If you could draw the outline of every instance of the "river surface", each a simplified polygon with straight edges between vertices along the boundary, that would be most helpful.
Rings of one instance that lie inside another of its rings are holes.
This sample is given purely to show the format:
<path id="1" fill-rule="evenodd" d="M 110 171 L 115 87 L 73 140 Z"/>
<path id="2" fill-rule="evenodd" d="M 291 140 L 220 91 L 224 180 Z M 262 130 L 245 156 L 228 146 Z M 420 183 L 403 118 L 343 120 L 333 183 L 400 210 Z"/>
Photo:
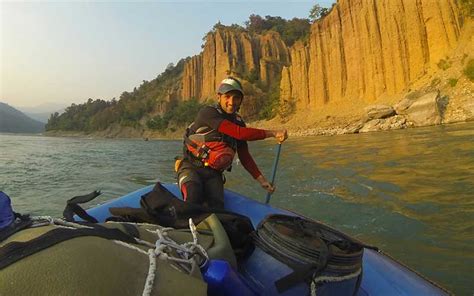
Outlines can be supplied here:
<path id="1" fill-rule="evenodd" d="M 355 237 L 380 248 L 458 295 L 473 295 L 474 289 L 474 123 L 462 124 L 363 134 L 307 137 L 290 139 L 283 145 L 276 182 L 277 189 L 270 202 L 274 205 L 293 210 L 331 225 Z M 94 204 L 128 193 L 159 180 L 163 182 L 174 182 L 173 158 L 181 152 L 181 141 L 161 140 L 157 141 L 62 138 L 28 135 L 0 134 L 0 189 L 9 195 L 17 212 L 39 215 L 61 216 L 67 198 L 100 189 L 103 193 Z M 237 161 L 232 172 L 227 174 L 226 187 L 263 202 L 265 193 Z M 250 143 L 250 149 L 260 168 L 269 178 L 276 146 L 273 140 Z"/>

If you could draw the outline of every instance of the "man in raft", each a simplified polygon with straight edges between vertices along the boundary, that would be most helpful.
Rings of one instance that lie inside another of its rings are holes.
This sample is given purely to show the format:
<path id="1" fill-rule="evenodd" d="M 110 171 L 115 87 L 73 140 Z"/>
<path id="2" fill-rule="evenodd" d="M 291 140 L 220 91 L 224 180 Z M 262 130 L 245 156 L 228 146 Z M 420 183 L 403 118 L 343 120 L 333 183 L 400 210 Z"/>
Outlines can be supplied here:
<path id="1" fill-rule="evenodd" d="M 177 171 L 178 183 L 185 201 L 197 204 L 202 204 L 215 208 L 224 208 L 224 178 L 223 172 L 230 169 L 236 152 L 242 165 L 265 190 L 272 193 L 275 189 L 261 173 L 249 152 L 247 141 L 253 141 L 273 137 L 280 143 L 286 140 L 288 136 L 286 129 L 274 130 L 266 130 L 247 127 L 242 119 L 237 113 L 244 98 L 244 94 L 241 83 L 233 77 L 228 77 L 221 82 L 217 90 L 217 104 L 213 106 L 205 106 L 198 113 L 194 121 L 186 130 L 184 138 L 184 157 L 176 162 L 175 169 Z"/>

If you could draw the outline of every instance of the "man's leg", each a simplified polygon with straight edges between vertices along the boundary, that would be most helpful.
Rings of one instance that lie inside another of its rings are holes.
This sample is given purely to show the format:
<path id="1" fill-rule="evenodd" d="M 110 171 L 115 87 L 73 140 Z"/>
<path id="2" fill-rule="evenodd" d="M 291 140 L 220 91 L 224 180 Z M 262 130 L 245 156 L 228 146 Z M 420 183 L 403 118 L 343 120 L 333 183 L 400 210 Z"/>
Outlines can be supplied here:
<path id="1" fill-rule="evenodd" d="M 224 209 L 224 186 L 223 177 L 221 173 L 216 173 L 204 182 L 204 193 L 205 197 L 208 202 L 208 206 L 212 208 L 217 208 Z"/>
<path id="2" fill-rule="evenodd" d="M 185 160 L 181 164 L 179 168 L 177 173 L 178 185 L 181 191 L 184 200 L 191 203 L 198 204 L 202 205 L 204 201 L 203 187 L 201 179 L 194 166 Z"/>

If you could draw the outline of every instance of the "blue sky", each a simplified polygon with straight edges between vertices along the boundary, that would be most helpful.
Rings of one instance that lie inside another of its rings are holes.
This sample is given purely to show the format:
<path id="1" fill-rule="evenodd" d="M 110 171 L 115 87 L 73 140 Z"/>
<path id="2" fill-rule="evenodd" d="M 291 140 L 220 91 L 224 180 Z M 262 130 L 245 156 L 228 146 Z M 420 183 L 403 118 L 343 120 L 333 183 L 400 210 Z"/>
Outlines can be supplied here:
<path id="1" fill-rule="evenodd" d="M 176 63 L 179 59 L 197 54 L 201 51 L 202 37 L 219 21 L 227 26 L 233 23 L 242 24 L 252 14 L 279 16 L 289 19 L 296 17 L 307 17 L 312 6 L 317 3 L 328 8 L 334 1 L 287 1 L 283 2 L 263 1 L 218 1 L 212 2 L 188 1 L 186 2 L 0 2 L 0 47 L 1 51 L 0 101 L 15 106 L 35 106 L 47 103 L 66 105 L 83 102 L 90 98 L 110 99 L 141 84 L 142 80 L 152 80 L 171 62 Z"/>

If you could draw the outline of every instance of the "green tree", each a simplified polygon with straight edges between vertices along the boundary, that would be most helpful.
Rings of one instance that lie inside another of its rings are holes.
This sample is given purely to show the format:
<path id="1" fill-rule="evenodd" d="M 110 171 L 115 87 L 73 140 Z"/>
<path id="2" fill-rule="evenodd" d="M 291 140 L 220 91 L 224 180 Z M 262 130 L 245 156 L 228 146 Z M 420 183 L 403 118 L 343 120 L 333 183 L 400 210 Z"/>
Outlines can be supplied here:
<path id="1" fill-rule="evenodd" d="M 310 24 L 309 19 L 304 19 L 294 18 L 291 20 L 287 20 L 282 18 L 278 16 L 276 17 L 267 15 L 264 19 L 258 15 L 252 14 L 249 18 L 249 20 L 245 22 L 245 27 L 248 32 L 256 34 L 263 34 L 269 31 L 274 31 L 279 33 L 282 39 L 287 46 L 292 46 L 296 40 L 304 40 L 309 36 Z"/>
<path id="2" fill-rule="evenodd" d="M 464 75 L 466 75 L 469 79 L 470 81 L 474 81 L 474 59 L 471 59 L 465 67 L 463 71 Z"/>
<path id="3" fill-rule="evenodd" d="M 269 87 L 268 89 L 267 96 L 265 96 L 262 102 L 263 103 L 258 115 L 258 119 L 268 120 L 276 116 L 277 113 L 279 108 L 280 93 L 280 89 L 279 84 L 280 79 L 276 79 Z"/>
<path id="4" fill-rule="evenodd" d="M 322 18 L 328 14 L 329 13 L 329 9 L 321 6 L 319 4 L 315 4 L 310 11 L 309 15 L 309 19 L 313 22 L 314 22 Z"/>

